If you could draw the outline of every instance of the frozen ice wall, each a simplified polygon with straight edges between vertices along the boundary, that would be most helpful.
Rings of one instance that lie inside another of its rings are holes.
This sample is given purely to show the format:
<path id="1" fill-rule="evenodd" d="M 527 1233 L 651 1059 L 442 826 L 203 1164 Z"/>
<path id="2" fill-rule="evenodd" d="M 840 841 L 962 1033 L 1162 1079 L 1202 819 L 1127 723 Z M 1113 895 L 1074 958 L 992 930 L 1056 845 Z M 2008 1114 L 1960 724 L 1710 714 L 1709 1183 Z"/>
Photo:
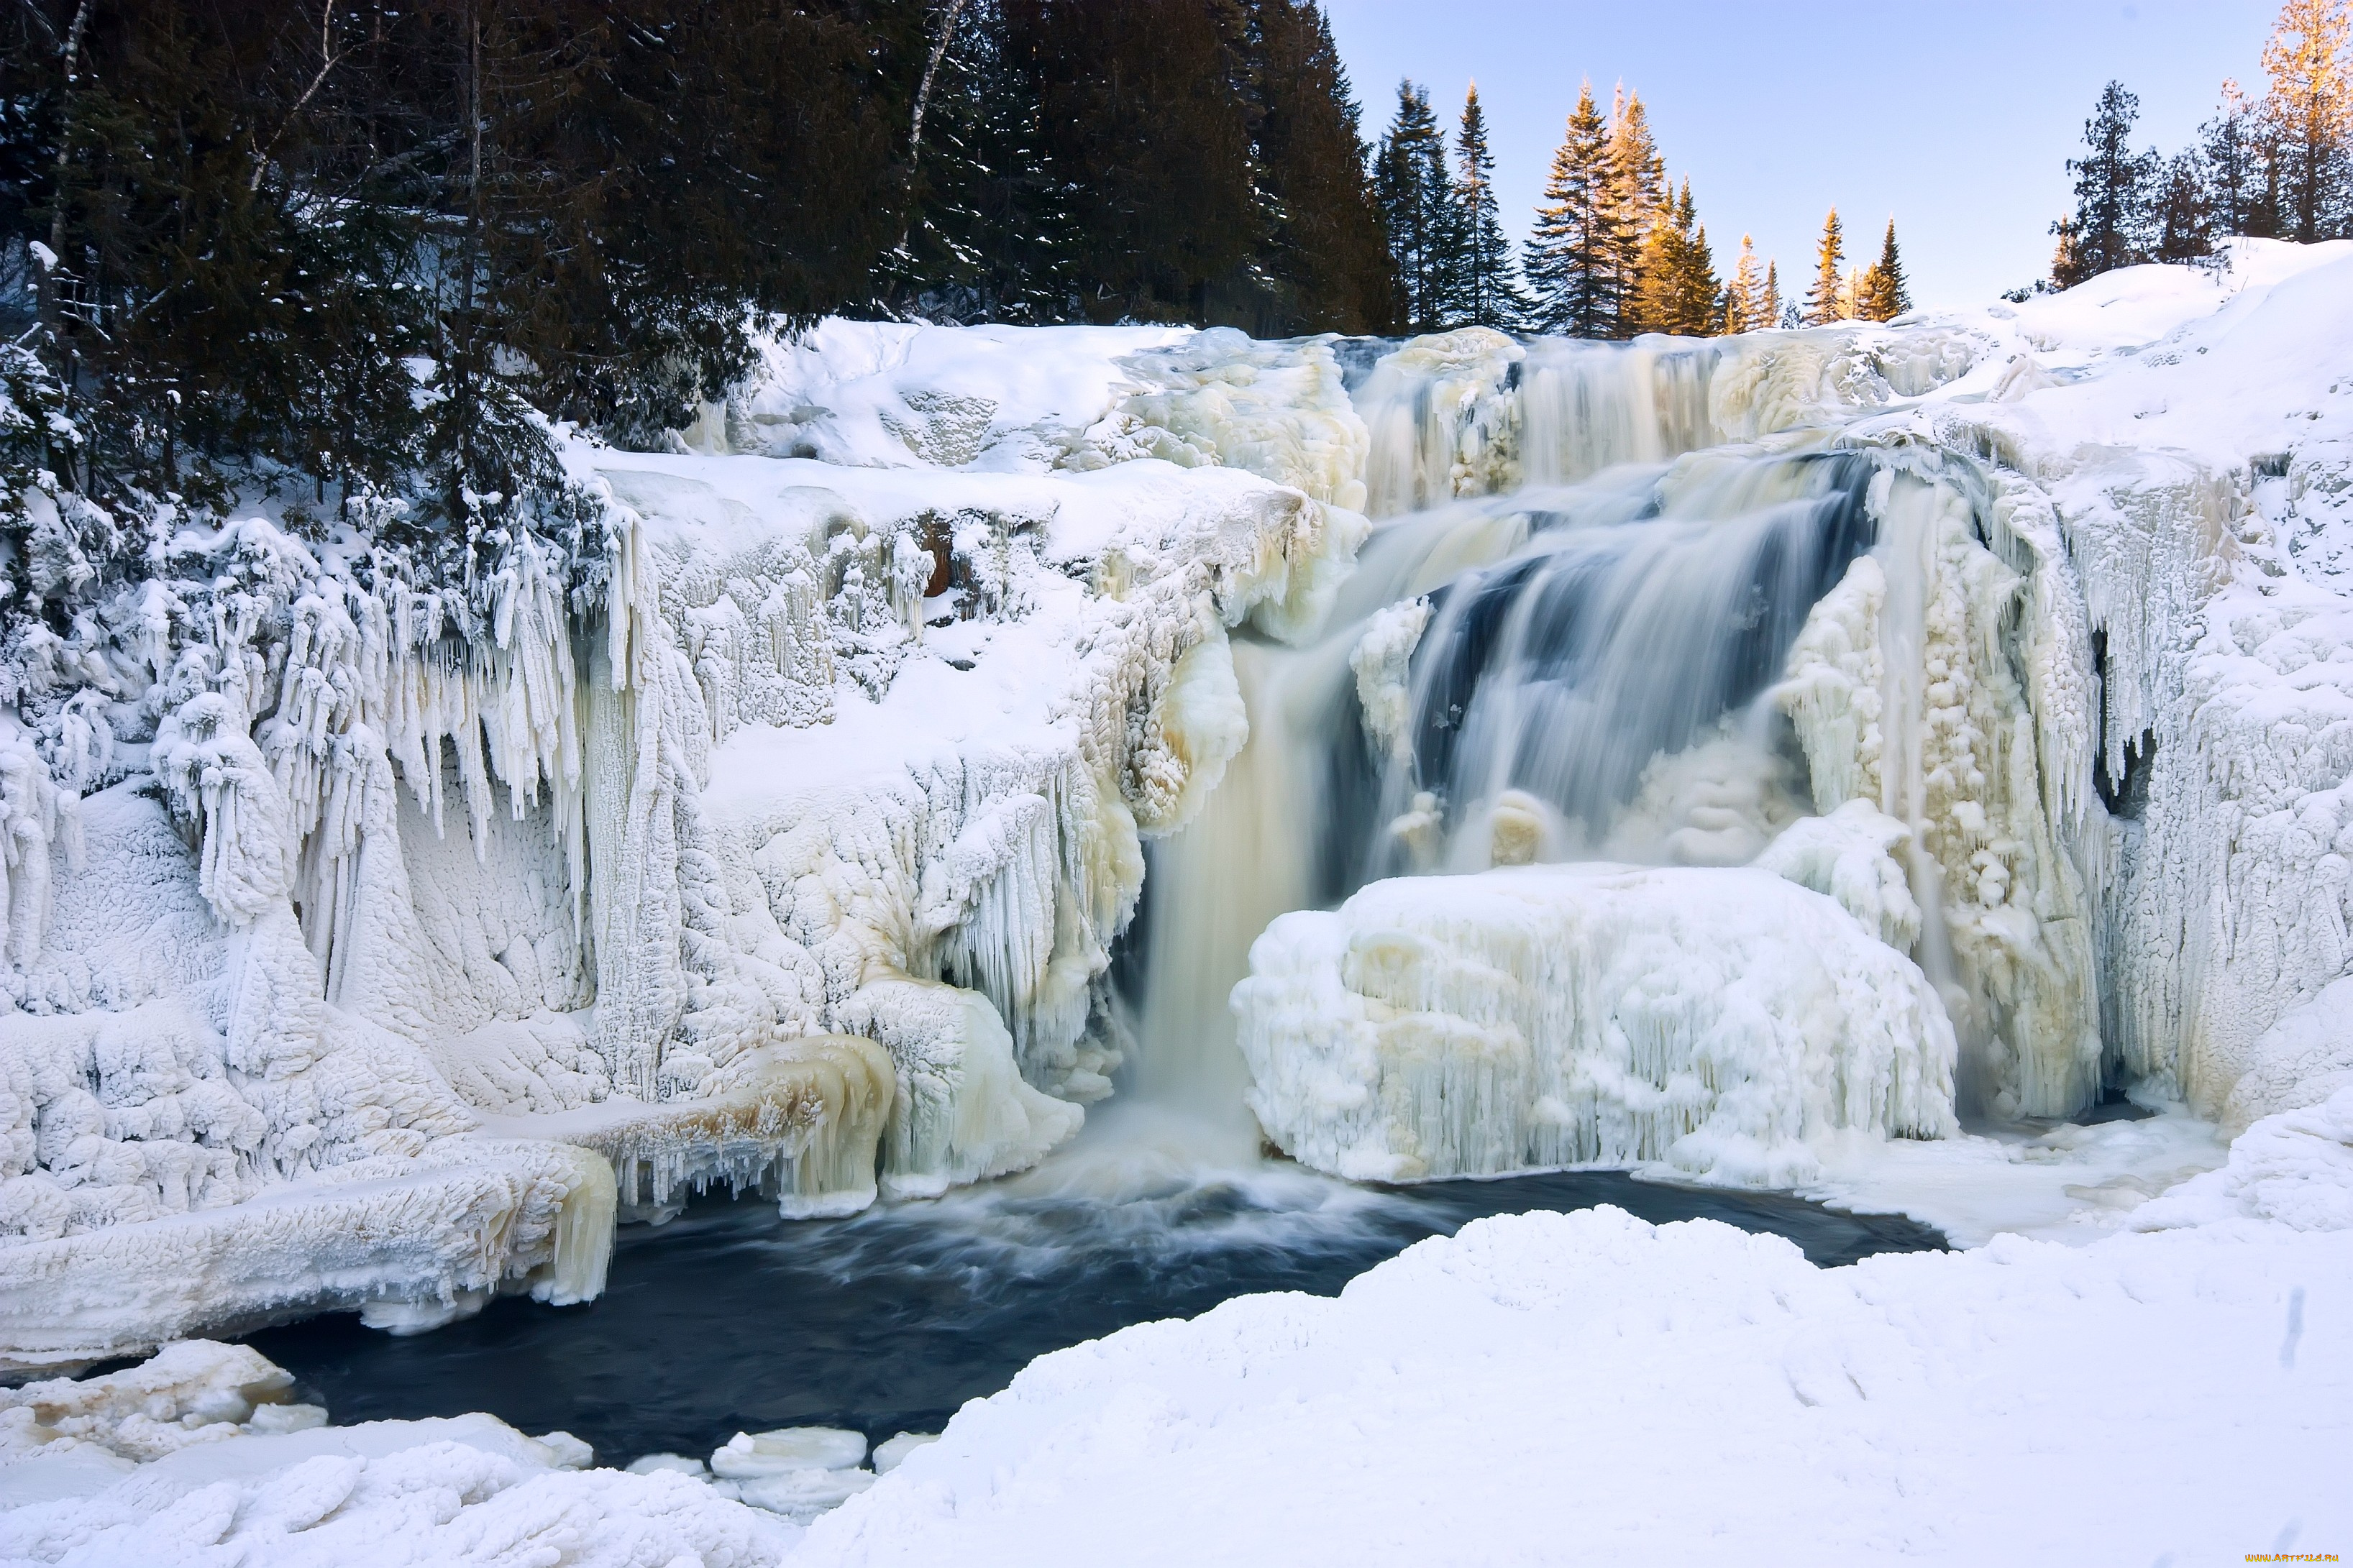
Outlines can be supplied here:
<path id="1" fill-rule="evenodd" d="M 169 1336 L 325 1306 L 359 1305 L 385 1327 L 425 1328 L 512 1289 L 567 1301 L 596 1293 L 615 1216 L 657 1216 L 714 1179 L 765 1191 L 794 1213 L 824 1213 L 1020 1168 L 1071 1134 L 1118 1058 L 1097 1027 L 1098 980 L 1142 880 L 1141 842 L 1198 811 L 1245 734 L 1227 628 L 1290 636 L 1315 623 L 1362 531 L 1354 512 L 1247 471 L 1244 461 L 1347 501 L 1363 445 L 1328 346 L 1079 331 L 1027 344 L 1037 416 L 1073 443 L 987 472 L 946 473 L 944 436 L 893 462 L 569 450 L 597 521 L 567 542 L 517 531 L 470 590 L 412 589 L 356 522 L 303 537 L 260 515 L 161 541 L 164 574 L 93 598 L 65 637 L 15 651 L 16 710 L 0 719 L 0 809 L 7 817 L 5 1012 L 0 1012 L 0 1353 L 26 1365 L 88 1360 Z M 955 374 L 861 405 L 838 373 L 841 423 L 910 408 L 954 420 Z"/>
<path id="2" fill-rule="evenodd" d="M 2339 386 L 2301 370 L 2346 308 L 2320 289 L 2342 267 L 2247 246 L 2223 283 L 2185 273 L 2104 281 L 2080 307 L 1694 343 L 1526 344 L 1471 331 L 1408 344 L 1365 379 L 1377 513 L 1394 514 L 1366 548 L 1366 571 L 1410 560 L 1335 627 L 1349 668 L 1293 660 L 1278 681 L 1293 759 L 1252 764 L 1343 820 L 1292 885 L 1293 909 L 1342 898 L 1369 877 L 1566 860 L 1765 867 L 1835 899 L 1863 931 L 1917 966 L 1955 1039 L 1954 1103 L 1994 1121 L 2072 1115 L 2107 1086 L 2138 1081 L 2234 1121 L 2308 1100 L 2353 1068 L 2320 994 L 2347 972 L 2339 731 Z M 1452 1038 L 1470 1073 L 1487 1018 L 1367 994 L 1271 939 L 1235 1000 L 1261 1121 L 1289 1146 L 1325 1163 L 1430 1147 L 1430 1173 L 1508 1168 L 1514 1121 L 1473 1153 L 1430 1131 Z M 1844 533 L 1787 479 L 1809 458 L 1839 472 Z M 2249 398 L 2290 425 L 2239 430 L 2208 412 Z M 1313 969 L 1336 1013 L 1328 1028 L 1289 998 Z M 1504 968 L 1474 923 L 1447 938 L 1464 961 Z M 2159 451 L 2146 425 L 2172 407 L 2189 441 Z M 1335 917 L 1353 940 L 1381 937 L 1353 900 Z"/>

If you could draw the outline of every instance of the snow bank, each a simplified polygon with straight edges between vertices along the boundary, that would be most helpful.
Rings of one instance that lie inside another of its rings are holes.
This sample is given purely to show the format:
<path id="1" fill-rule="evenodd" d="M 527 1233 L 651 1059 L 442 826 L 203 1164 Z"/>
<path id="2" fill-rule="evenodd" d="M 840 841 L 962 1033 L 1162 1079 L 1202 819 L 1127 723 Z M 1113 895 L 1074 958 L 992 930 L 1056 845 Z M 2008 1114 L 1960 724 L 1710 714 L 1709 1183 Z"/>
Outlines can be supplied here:
<path id="1" fill-rule="evenodd" d="M 1366 888 L 1335 911 L 1282 916 L 1251 949 L 1251 976 L 1234 989 L 1241 1047 L 1254 1080 L 1249 1101 L 1267 1133 L 1302 1163 L 1355 1179 L 1419 1180 L 1576 1164 L 1662 1162 L 1683 1173 L 1779 1187 L 1811 1179 L 1819 1166 L 1808 1142 L 1847 1128 L 1883 1137 L 1932 1137 L 1952 1132 L 1953 1037 L 1933 991 L 1916 967 L 1830 899 L 1761 870 L 1648 869 L 1587 864 L 1501 869 L 1467 877 L 1393 879 Z"/>
<path id="2" fill-rule="evenodd" d="M 2338 1471 L 2353 1385 L 2353 1345 L 2322 1329 L 2353 1309 L 2353 1254 L 2345 1233 L 2264 1228 L 2262 1247 L 2210 1229 L 2122 1237 L 2081 1250 L 2008 1237 L 1975 1253 L 1893 1255 L 1820 1271 L 1788 1243 L 1704 1221 L 1654 1226 L 1609 1208 L 1482 1220 L 1373 1269 L 1333 1301 L 1290 1294 L 1240 1298 L 1191 1321 L 1145 1325 L 1036 1361 L 1002 1394 L 965 1406 L 942 1436 L 811 1530 L 796 1564 L 965 1563 L 1644 1560 L 1810 1563 L 1831 1559 L 2215 1561 L 2298 1545 L 2327 1551 L 2353 1523 Z"/>
<path id="3" fill-rule="evenodd" d="M 231 1429 L 134 1468 L 109 1454 L 93 1463 L 89 1449 L 0 1467 L 0 1556 L 12 1563 L 90 1563 L 136 1562 L 171 1568 L 231 1561 L 331 1568 L 402 1564 L 557 1563 L 602 1568 L 699 1562 L 706 1568 L 768 1568 L 790 1550 L 799 1532 L 789 1522 L 716 1495 L 709 1487 L 679 1475 L 578 1469 L 590 1457 L 587 1446 L 560 1432 L 535 1440 L 484 1415 L 245 1436 Z"/>

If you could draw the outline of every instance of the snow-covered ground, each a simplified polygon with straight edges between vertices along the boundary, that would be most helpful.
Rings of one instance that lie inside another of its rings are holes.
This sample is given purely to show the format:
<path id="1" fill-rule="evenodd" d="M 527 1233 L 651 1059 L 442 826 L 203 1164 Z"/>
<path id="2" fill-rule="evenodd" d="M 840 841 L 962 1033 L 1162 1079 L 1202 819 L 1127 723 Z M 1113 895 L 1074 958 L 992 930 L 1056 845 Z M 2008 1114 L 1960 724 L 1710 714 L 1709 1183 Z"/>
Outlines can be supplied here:
<path id="1" fill-rule="evenodd" d="M 368 1303 L 382 1322 L 417 1328 L 505 1288 L 593 1295 L 611 1224 L 702 1179 L 750 1181 L 809 1213 L 1028 1164 L 1074 1128 L 1121 1050 L 1093 992 L 1142 879 L 1139 839 L 1187 823 L 1249 733 L 1227 628 L 1308 637 L 1372 514 L 1736 442 L 1866 454 L 1880 540 L 1810 614 L 1773 698 L 1797 730 L 1815 807 L 1755 862 L 1621 873 L 1511 867 L 1556 825 L 1482 818 L 1486 869 L 1434 894 L 1381 882 L 1336 915 L 1294 916 L 1240 997 L 1261 1122 L 1314 1163 L 1395 1176 L 1611 1157 L 1920 1215 L 1970 1249 L 1816 1270 L 1784 1244 L 1704 1223 L 1652 1228 L 1611 1212 L 1484 1221 L 1371 1271 L 1337 1300 L 1260 1297 L 1046 1357 L 883 1477 L 740 1447 L 746 1478 L 620 1474 L 486 1419 L 313 1427 L 250 1365 L 0 1397 L 0 1562 L 994 1563 L 1701 1560 L 2217 1561 L 2353 1542 L 2353 246 L 2240 245 L 2228 270 L 2135 268 L 2053 298 L 1889 326 L 1603 353 L 1468 331 L 1410 345 L 1347 390 L 1336 348 L 1170 331 L 951 331 L 829 323 L 659 454 L 576 453 L 615 509 L 612 613 L 574 626 L 520 568 L 504 623 L 457 668 L 419 656 L 407 600 L 378 597 L 263 521 L 185 542 L 173 605 L 117 605 L 50 655 L 96 693 L 0 726 L 11 1001 L 0 1038 L 0 1354 L 52 1366 L 304 1305 Z M 1778 957 L 1777 984 L 1695 1011 L 1674 942 Z M 2133 1079 L 2152 1120 L 2067 1125 L 2102 1077 Z M 1599 919 L 1630 942 L 1621 963 L 1573 973 L 1558 949 Z M 2002 1135 L 1947 1136 L 1959 1080 L 2015 1121 Z M 1377 698 L 1414 645 L 1392 622 L 1357 672 Z M 1655 1083 L 1608 1075 L 1639 1003 Z M 1626 1132 L 1589 1152 L 1565 1130 L 1599 1105 Z M 1622 427 L 1562 416 L 1590 406 L 1655 409 Z M 1432 1119 L 1452 1085 L 1494 1115 Z"/>

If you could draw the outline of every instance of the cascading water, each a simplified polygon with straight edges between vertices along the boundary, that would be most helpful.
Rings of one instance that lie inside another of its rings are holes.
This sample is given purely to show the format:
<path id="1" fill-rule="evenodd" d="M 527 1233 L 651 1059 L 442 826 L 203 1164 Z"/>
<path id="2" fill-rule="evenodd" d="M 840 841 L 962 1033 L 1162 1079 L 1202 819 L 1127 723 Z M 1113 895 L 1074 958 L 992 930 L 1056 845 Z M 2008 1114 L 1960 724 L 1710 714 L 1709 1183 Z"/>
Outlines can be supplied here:
<path id="1" fill-rule="evenodd" d="M 1250 715 L 1250 741 L 1198 819 L 1152 850 L 1142 984 L 1134 1016 L 1140 1098 L 1242 1125 L 1238 1098 L 1246 1082 L 1226 996 L 1249 970 L 1250 945 L 1278 914 L 1334 904 L 1378 878 L 1571 859 L 1714 866 L 1744 865 L 1813 803 L 1788 721 L 1765 700 L 1812 607 L 1876 537 L 1866 495 L 1878 465 L 1807 437 L 1727 448 L 1709 411 L 1711 382 L 1725 352 L 1713 344 L 1515 342 L 1477 329 L 1412 342 L 1361 377 L 1355 395 L 1371 429 L 1372 505 L 1396 513 L 1376 526 L 1319 641 L 1297 649 L 1237 639 L 1236 660 Z"/>

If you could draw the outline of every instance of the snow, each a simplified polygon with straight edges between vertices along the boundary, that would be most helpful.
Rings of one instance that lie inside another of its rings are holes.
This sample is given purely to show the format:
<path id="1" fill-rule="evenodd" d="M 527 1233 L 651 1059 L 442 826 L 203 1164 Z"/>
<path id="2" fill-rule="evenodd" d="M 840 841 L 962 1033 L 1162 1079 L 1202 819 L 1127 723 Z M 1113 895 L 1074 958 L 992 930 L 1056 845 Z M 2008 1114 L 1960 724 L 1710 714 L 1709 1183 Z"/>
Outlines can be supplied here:
<path id="1" fill-rule="evenodd" d="M 1308 1163 L 1393 1180 L 1605 1160 L 1923 1216 L 1972 1250 L 1815 1270 L 1782 1242 L 1600 1212 L 1484 1222 L 1369 1273 L 1336 1302 L 1260 1297 L 1045 1358 L 933 1442 L 830 1450 L 806 1434 L 745 1434 L 746 1458 L 599 1470 L 561 1433 L 532 1439 L 483 1417 L 304 1430 L 265 1370 L 182 1344 L 128 1373 L 4 1401 L 0 1558 L 45 1562 L 890 1562 L 1698 1558 L 2218 1558 L 2340 1537 L 2353 1296 L 2353 247 L 2235 242 L 2216 268 L 2128 268 L 2058 297 L 1901 322 L 1603 349 L 1455 332 L 1399 346 L 1346 392 L 1365 346 L 1152 328 L 961 331 L 832 321 L 764 363 L 661 455 L 565 448 L 604 516 L 580 541 L 512 538 L 475 596 L 413 588 L 348 535 L 307 542 L 261 516 L 154 536 L 155 574 L 10 652 L 0 743 L 6 965 L 0 994 L 0 1364 L 41 1373 L 322 1306 L 419 1331 L 510 1289 L 577 1301 L 600 1289 L 612 1226 L 723 1179 L 815 1214 L 1018 1170 L 1068 1138 L 1121 1061 L 1103 979 L 1144 877 L 1142 850 L 1251 776 L 1245 638 L 1311 639 L 1375 515 L 1710 452 L 1660 482 L 1690 501 L 1726 466 L 1835 449 L 1866 463 L 1875 543 L 1812 608 L 1761 701 L 1803 778 L 1766 791 L 1731 732 L 1651 760 L 1612 855 L 1680 843 L 1691 866 L 1543 865 L 1570 837 L 1545 800 L 1401 798 L 1400 832 L 1469 825 L 1471 874 L 1397 879 L 1267 929 L 1236 1002 L 1261 1123 Z M 1334 659 L 1377 756 L 1406 752 L 1427 582 L 1347 634 Z M 21 498 L 36 576 L 81 585 L 108 521 L 40 484 Z M 2154 1117 L 2069 1123 L 2120 1080 Z"/>
<path id="2" fill-rule="evenodd" d="M 942 1437 L 812 1529 L 794 1564 L 1434 1561 L 1498 1563 L 1600 1560 L 1797 1563 L 1833 1560 L 2217 1562 L 2293 1544 L 2331 1550 L 2353 1521 L 2341 1476 L 2353 1344 L 2333 1329 L 2353 1307 L 2353 1254 L 2345 1235 L 2261 1222 L 2263 1246 L 2207 1228 L 2121 1236 L 2079 1249 L 2008 1237 L 1973 1253 L 1883 1256 L 1835 1271 L 1812 1268 L 1789 1244 L 1704 1220 L 1654 1226 L 1609 1208 L 1482 1220 L 1372 1269 L 1334 1301 L 1289 1294 L 1240 1298 L 1190 1321 L 1145 1325 L 1036 1361 L 1004 1393 L 963 1410 Z M 2339 1142 L 2328 1168 L 2341 1204 L 2348 1153 Z"/>
<path id="3" fill-rule="evenodd" d="M 1280 917 L 1251 949 L 1251 974 L 1233 993 L 1242 1053 L 1254 1079 L 1249 1102 L 1270 1137 L 1304 1164 L 1358 1180 L 1421 1180 L 1588 1163 L 1661 1163 L 1680 1174 L 1785 1187 L 1813 1179 L 1819 1167 L 1810 1142 L 1849 1128 L 1878 1138 L 1951 1134 L 1954 1038 L 1924 974 L 1830 899 L 1759 869 L 1635 868 L 1588 863 L 1502 868 L 1470 877 L 1393 879 L 1366 888 L 1332 913 L 1303 911 Z"/>
<path id="4" fill-rule="evenodd" d="M 159 541 L 165 574 L 119 590 L 10 672 L 27 705 L 0 721 L 8 999 L 0 1014 L 0 1247 L 10 1253 L 0 1357 L 47 1367 L 306 1309 L 356 1305 L 379 1327 L 425 1330 L 509 1289 L 568 1302 L 596 1294 L 614 1219 L 655 1217 L 716 1180 L 764 1191 L 791 1214 L 827 1214 L 1021 1169 L 1069 1137 L 1120 1059 L 1102 1030 L 1101 975 L 1141 888 L 1141 842 L 1189 818 L 1248 734 L 1226 628 L 1299 637 L 1317 623 L 1356 544 L 1363 437 L 1328 342 L 1259 346 L 1235 334 L 1090 330 L 1006 336 L 835 325 L 772 355 L 746 413 L 832 398 L 840 458 L 618 453 L 570 438 L 563 456 L 602 514 L 572 545 L 521 532 L 473 593 L 417 589 L 350 531 L 308 541 L 260 516 Z M 984 382 L 1011 420 L 993 471 L 945 472 Z M 93 580 L 63 511 L 83 502 L 35 487 L 60 583 Z"/>

